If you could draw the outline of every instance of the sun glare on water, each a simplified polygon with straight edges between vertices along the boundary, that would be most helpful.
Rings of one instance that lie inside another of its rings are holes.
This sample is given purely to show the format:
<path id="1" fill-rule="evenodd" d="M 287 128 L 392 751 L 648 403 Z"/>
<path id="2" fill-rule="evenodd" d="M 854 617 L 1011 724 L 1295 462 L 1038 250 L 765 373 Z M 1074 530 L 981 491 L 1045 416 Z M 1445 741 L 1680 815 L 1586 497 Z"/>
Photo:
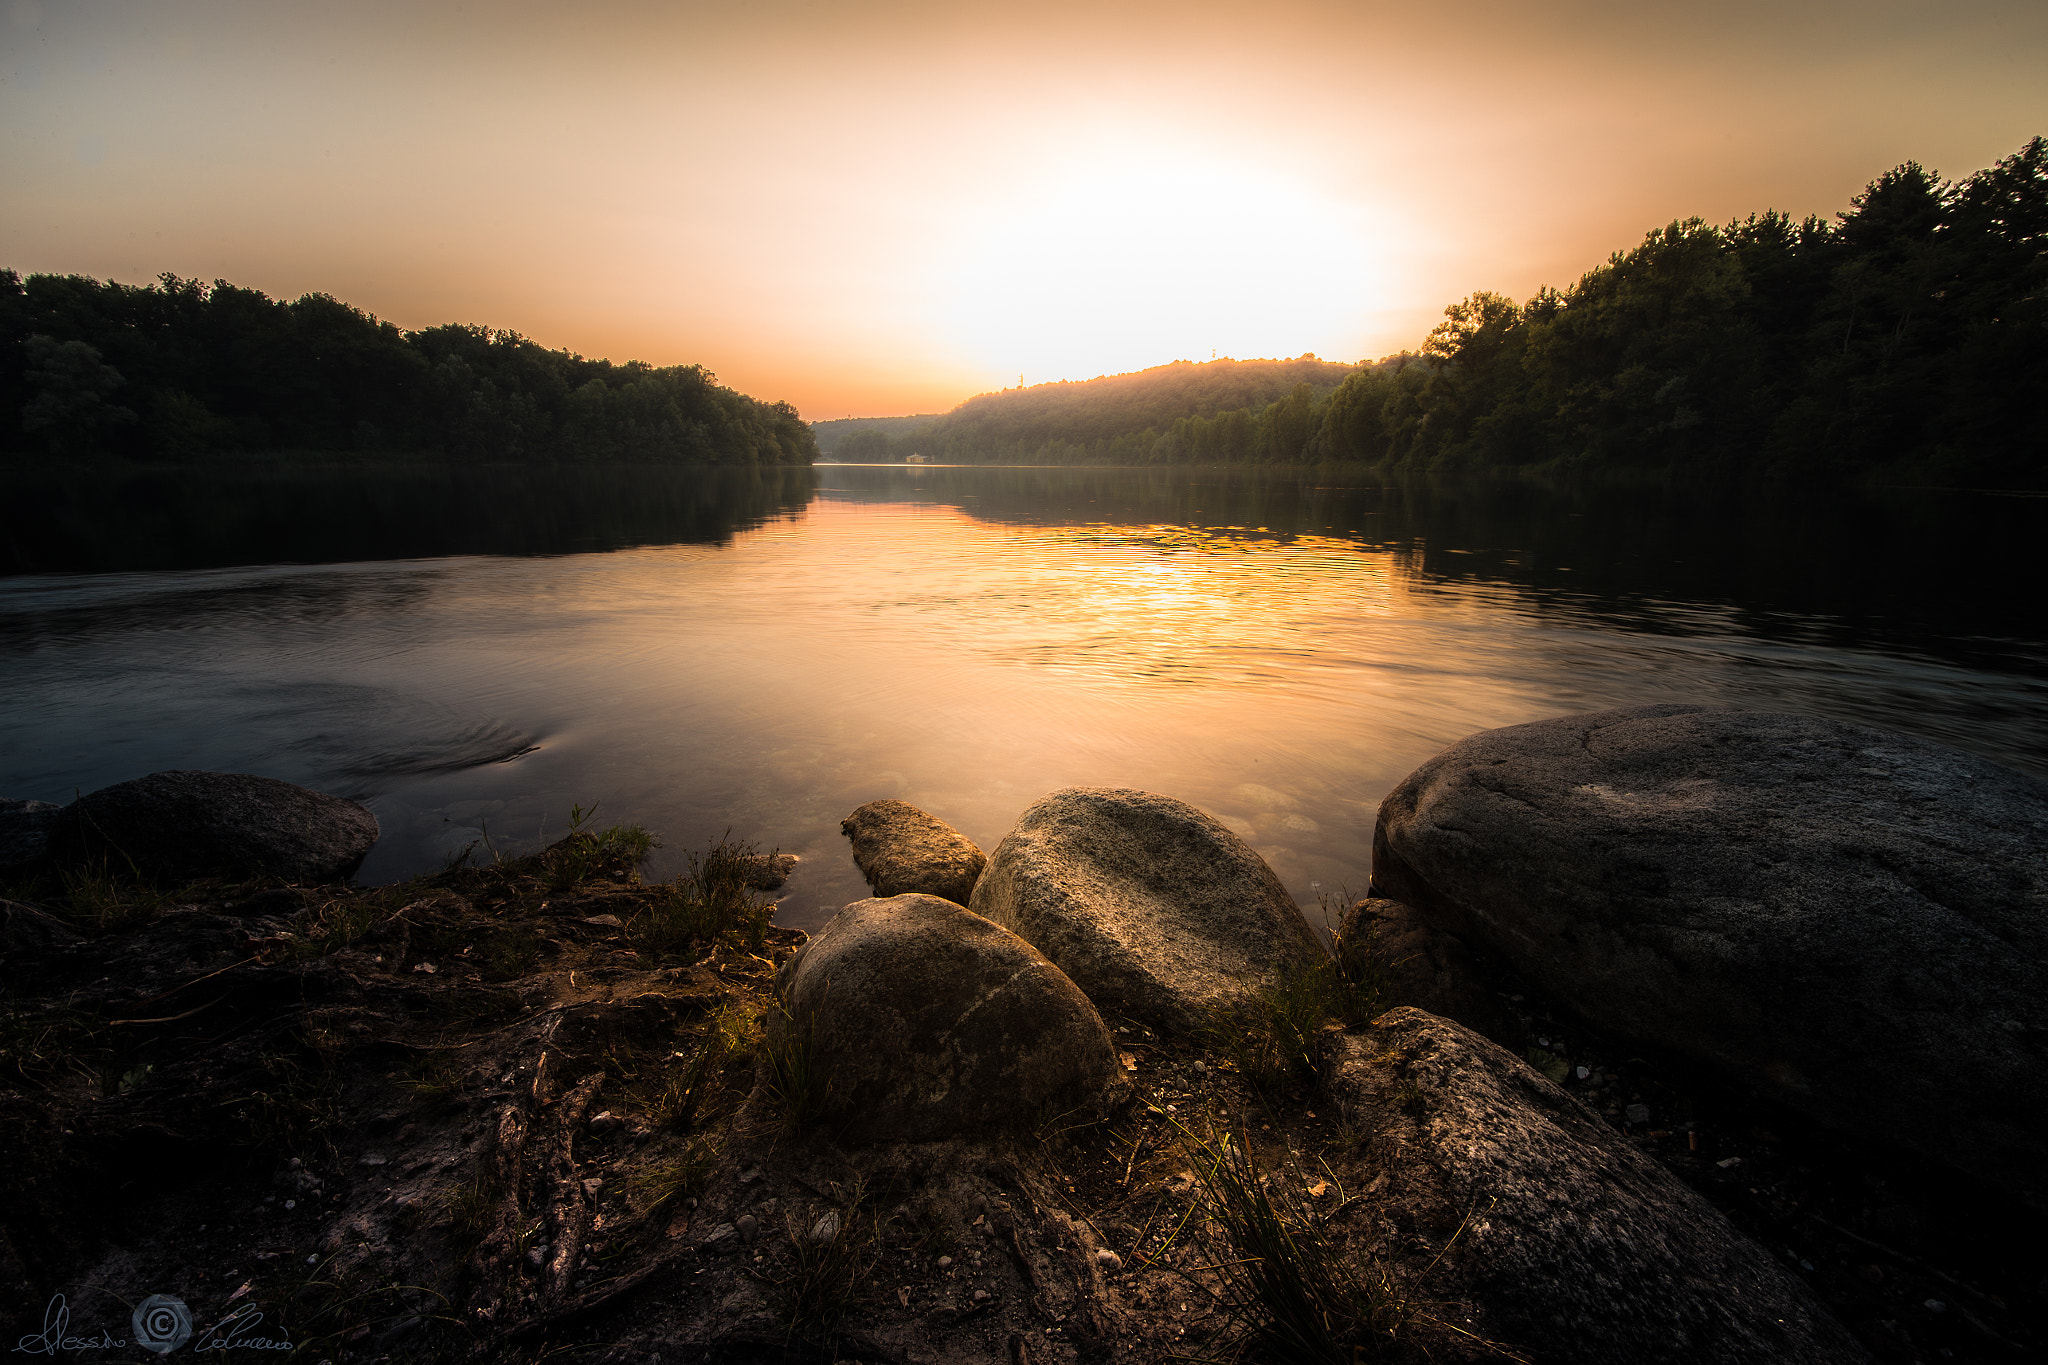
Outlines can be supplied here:
<path id="1" fill-rule="evenodd" d="M 1377 261 L 1385 257 L 1384 228 L 1358 207 L 1337 202 L 1282 174 L 1219 162 L 1162 163 L 1132 159 L 1131 165 L 1097 161 L 1036 185 L 968 226 L 950 290 L 951 319 L 958 341 L 974 360 L 1033 382 L 1128 371 L 1179 359 L 1285 357 L 1311 350 L 1332 359 L 1355 360 L 1382 289 Z"/>

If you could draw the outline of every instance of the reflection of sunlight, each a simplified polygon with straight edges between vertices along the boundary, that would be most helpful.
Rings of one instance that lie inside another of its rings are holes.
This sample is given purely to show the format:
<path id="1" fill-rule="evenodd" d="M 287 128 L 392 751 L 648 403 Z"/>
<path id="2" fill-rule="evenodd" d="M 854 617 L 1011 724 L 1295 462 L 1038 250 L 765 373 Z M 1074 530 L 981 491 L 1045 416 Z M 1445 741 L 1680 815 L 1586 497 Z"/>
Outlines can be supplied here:
<path id="1" fill-rule="evenodd" d="M 1216 161 L 1133 156 L 1077 168 L 1059 184 L 1026 185 L 1000 215 L 975 227 L 952 271 L 953 329 L 977 360 L 1006 371 L 1022 369 L 1031 382 L 1134 370 L 1179 359 L 1286 357 L 1317 349 L 1337 359 L 1355 359 L 1368 328 L 1367 314 L 1384 292 L 1375 262 L 1387 256 L 1389 228 L 1369 222 L 1363 213 L 1269 170 Z"/>
<path id="2" fill-rule="evenodd" d="M 964 604 L 956 593 L 910 597 L 895 606 L 971 617 L 979 649 L 1011 663 L 1097 681 L 1207 687 L 1275 682 L 1278 658 L 1299 662 L 1318 654 L 1334 634 L 1354 632 L 1360 619 L 1389 614 L 1395 592 L 1390 554 L 1362 553 L 1354 543 L 1311 536 L 1286 539 L 1212 528 L 1103 526 L 1003 529 L 1000 582 Z"/>

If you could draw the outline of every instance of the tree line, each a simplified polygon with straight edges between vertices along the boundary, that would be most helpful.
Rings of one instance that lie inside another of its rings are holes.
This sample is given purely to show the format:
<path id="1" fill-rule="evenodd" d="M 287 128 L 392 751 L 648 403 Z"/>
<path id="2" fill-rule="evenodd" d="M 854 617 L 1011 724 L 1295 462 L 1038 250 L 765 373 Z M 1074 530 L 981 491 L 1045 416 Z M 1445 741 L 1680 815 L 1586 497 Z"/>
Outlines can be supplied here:
<path id="1" fill-rule="evenodd" d="M 1483 291 L 1450 306 L 1418 351 L 1345 369 L 1338 383 L 1297 375 L 1284 391 L 1233 405 L 1224 386 L 1203 390 L 1209 372 L 1277 362 L 1221 362 L 979 396 L 919 430 L 889 439 L 888 452 L 959 461 L 1096 462 L 1121 464 L 1363 462 L 1394 472 L 1512 467 L 1721 472 L 1787 477 L 1897 476 L 2010 482 L 2048 479 L 2048 218 L 2048 143 L 2037 137 L 1994 165 L 1953 184 L 1911 161 L 1876 179 L 1832 220 L 1764 212 L 1719 227 L 1694 217 L 1657 229 L 1562 290 L 1546 287 L 1525 303 Z M 1146 376 L 1172 376 L 1185 410 L 1160 402 Z"/>
<path id="2" fill-rule="evenodd" d="M 1224 442 L 1229 454 L 1202 453 L 1197 462 L 1295 458 L 1298 443 L 1276 449 L 1258 419 L 1267 407 L 1305 392 L 1312 402 L 1333 392 L 1357 367 L 1308 355 L 1289 360 L 1218 360 L 1200 363 L 1181 360 L 1141 371 L 1083 381 L 1061 381 L 976 396 L 947 413 L 932 419 L 859 419 L 818 424 L 822 450 L 849 462 L 901 460 L 914 453 L 948 463 L 1148 463 L 1181 458 L 1154 453 L 1162 431 L 1225 414 L 1247 414 L 1243 448 Z"/>
<path id="3" fill-rule="evenodd" d="M 616 364 L 543 347 L 513 331 L 452 324 L 409 333 L 328 295 L 316 293 L 288 302 L 230 284 L 165 275 L 149 286 L 0 269 L 0 415 L 0 448 L 66 461 L 106 455 L 174 463 L 218 455 L 276 452 L 409 456 L 465 461 L 620 462 L 764 465 L 807 464 L 817 454 L 814 438 L 791 404 L 763 402 L 725 387 L 701 365 L 658 367 L 636 361 Z"/>

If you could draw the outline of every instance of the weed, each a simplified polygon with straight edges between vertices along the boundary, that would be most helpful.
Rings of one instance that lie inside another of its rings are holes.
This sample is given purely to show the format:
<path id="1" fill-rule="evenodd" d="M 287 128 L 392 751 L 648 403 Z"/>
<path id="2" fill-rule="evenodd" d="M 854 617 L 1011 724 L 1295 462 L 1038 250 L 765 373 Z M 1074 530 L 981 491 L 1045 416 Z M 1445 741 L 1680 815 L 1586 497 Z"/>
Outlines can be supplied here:
<path id="1" fill-rule="evenodd" d="M 8 995 L 0 997 L 0 1076 L 37 1088 L 52 1088 L 68 1077 L 90 1080 L 100 1077 L 113 1060 L 104 1018 L 65 1006 L 40 1004 Z"/>
<path id="2" fill-rule="evenodd" d="M 778 1000 L 775 1005 L 776 1014 L 769 1022 L 763 1047 L 769 1070 L 768 1084 L 786 1123 L 797 1128 L 813 1122 L 824 1112 L 830 1089 L 830 1079 L 817 1065 L 814 1033 L 816 1016 L 807 1013 L 800 1021 Z"/>
<path id="3" fill-rule="evenodd" d="M 451 1098 L 460 1093 L 463 1088 L 460 1072 L 444 1058 L 428 1055 L 414 1061 L 398 1084 L 422 1107 L 429 1107 Z"/>
<path id="4" fill-rule="evenodd" d="M 1227 1250 L 1217 1265 L 1225 1307 L 1243 1327 L 1248 1351 L 1255 1359 L 1352 1365 L 1353 1361 L 1390 1358 L 1399 1345 L 1406 1312 L 1383 1269 L 1362 1273 L 1309 1214 L 1284 1202 L 1276 1204 L 1268 1189 L 1280 1187 L 1260 1171 L 1243 1136 L 1226 1135 L 1213 1143 L 1195 1140 L 1204 1214 L 1219 1228 Z"/>
<path id="5" fill-rule="evenodd" d="M 637 881 L 639 867 L 659 844 L 652 834 L 639 824 L 615 826 L 596 831 L 583 828 L 598 809 L 595 803 L 587 810 L 579 804 L 572 807 L 570 834 L 540 855 L 550 888 L 554 891 L 567 891 L 592 880 Z"/>
<path id="6" fill-rule="evenodd" d="M 757 953 L 764 947 L 772 903 L 752 890 L 748 880 L 759 860 L 755 846 L 747 842 L 732 843 L 727 837 L 712 845 L 702 857 L 690 854 L 687 871 L 662 887 L 662 894 L 628 924 L 628 931 L 643 954 L 657 961 L 674 961 L 702 945 L 724 942 L 737 949 Z"/>
<path id="7" fill-rule="evenodd" d="M 761 1276 L 773 1287 L 775 1304 L 787 1326 L 786 1341 L 815 1340 L 829 1334 L 859 1298 L 860 1287 L 878 1260 L 876 1233 L 865 1208 L 864 1189 L 856 1183 L 839 1208 L 830 1209 L 808 1225 L 793 1213 L 784 1220 L 790 1246 L 789 1261 L 780 1277 Z"/>
<path id="8" fill-rule="evenodd" d="M 747 1035 L 746 1019 L 739 1011 L 721 1010 L 712 1018 L 698 1046 L 684 1066 L 672 1074 L 648 1106 L 649 1116 L 656 1127 L 686 1129 L 703 1108 L 706 1096 L 718 1086 L 725 1064 L 744 1047 Z"/>
<path id="9" fill-rule="evenodd" d="M 1278 976 L 1264 988 L 1213 1014 L 1205 1031 L 1210 1045 L 1228 1057 L 1249 1080 L 1263 1088 L 1292 1083 L 1312 1074 L 1316 1068 L 1316 1035 L 1324 1024 L 1333 1019 L 1346 1024 L 1366 1023 L 1383 1011 L 1386 994 L 1385 971 L 1369 930 L 1359 942 L 1333 932 L 1336 951 Z"/>
<path id="10" fill-rule="evenodd" d="M 123 929 L 149 921 L 167 901 L 153 883 L 136 873 L 131 862 L 117 865 L 105 855 L 97 860 L 57 872 L 67 912 L 74 921 L 99 929 Z"/>
<path id="11" fill-rule="evenodd" d="M 543 937 L 531 927 L 522 925 L 504 929 L 484 936 L 474 955 L 480 974 L 486 981 L 499 982 L 521 978 L 532 971 L 538 958 Z"/>
<path id="12" fill-rule="evenodd" d="M 448 1226 L 456 1242 L 466 1253 L 480 1243 L 494 1226 L 504 1191 L 492 1172 L 485 1170 L 469 1180 L 456 1185 L 448 1197 Z"/>
<path id="13" fill-rule="evenodd" d="M 317 1140 L 325 1142 L 328 1134 L 340 1121 L 339 1100 L 341 1085 L 332 1065 L 317 1047 L 307 1046 L 300 1049 L 310 1057 L 283 1052 L 265 1053 L 259 1058 L 269 1082 L 225 1102 L 240 1106 L 236 1114 L 243 1127 L 243 1142 L 249 1146 L 297 1152 Z"/>
<path id="14" fill-rule="evenodd" d="M 720 1155 L 720 1148 L 710 1136 L 691 1139 L 681 1155 L 648 1164 L 635 1172 L 631 1179 L 631 1187 L 645 1213 L 651 1215 L 698 1191 L 715 1168 Z"/>

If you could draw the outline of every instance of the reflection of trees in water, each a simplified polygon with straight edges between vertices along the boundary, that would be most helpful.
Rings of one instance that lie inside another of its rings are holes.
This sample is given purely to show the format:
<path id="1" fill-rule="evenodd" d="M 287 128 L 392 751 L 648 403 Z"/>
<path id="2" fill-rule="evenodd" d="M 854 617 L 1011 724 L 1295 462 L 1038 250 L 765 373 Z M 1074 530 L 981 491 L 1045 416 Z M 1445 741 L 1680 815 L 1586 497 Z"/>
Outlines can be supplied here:
<path id="1" fill-rule="evenodd" d="M 2048 634 L 2048 603 L 2011 591 L 2034 576 L 2033 548 L 2048 538 L 2048 499 L 1912 489 L 1819 489 L 1661 482 L 1416 479 L 1392 484 L 1331 471 L 936 467 L 821 469 L 821 496 L 832 499 L 950 504 L 983 521 L 1030 526 L 1194 527 L 1212 541 L 1325 537 L 1394 555 L 1398 574 L 1416 586 L 1492 585 L 1539 610 L 1650 633 L 1692 634 L 1709 621 L 1767 639 L 1898 650 L 1998 669 L 2039 668 Z"/>
<path id="2" fill-rule="evenodd" d="M 469 554 L 522 555 L 582 552 L 650 544 L 719 543 L 778 516 L 798 515 L 810 499 L 814 474 L 809 467 L 689 468 L 630 466 L 437 466 L 257 470 L 245 469 L 109 472 L 13 472 L 0 481 L 0 496 L 12 509 L 0 548 L 0 572 L 102 572 L 278 562 L 327 563 Z"/>

